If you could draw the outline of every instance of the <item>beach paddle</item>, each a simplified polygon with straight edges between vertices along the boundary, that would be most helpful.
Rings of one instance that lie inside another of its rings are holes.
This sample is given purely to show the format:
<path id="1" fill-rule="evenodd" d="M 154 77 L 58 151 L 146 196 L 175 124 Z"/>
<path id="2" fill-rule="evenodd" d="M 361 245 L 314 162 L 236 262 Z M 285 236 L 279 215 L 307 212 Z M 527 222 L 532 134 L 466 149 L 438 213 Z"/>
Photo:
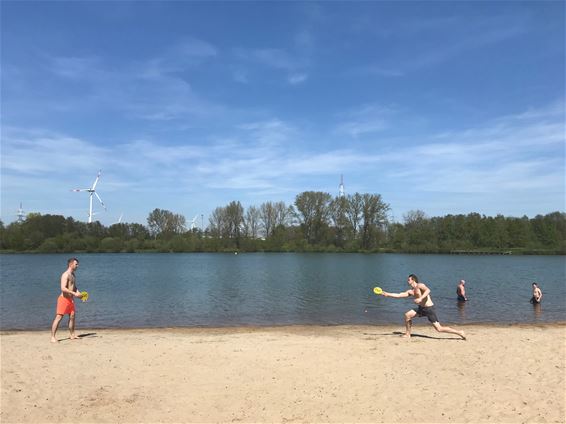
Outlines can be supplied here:
<path id="1" fill-rule="evenodd" d="M 381 287 L 374 287 L 373 292 L 377 295 L 382 295 L 383 293 L 383 291 Z"/>
<path id="2" fill-rule="evenodd" d="M 80 298 L 82 302 L 86 302 L 88 300 L 89 296 L 88 292 L 84 291 L 80 293 L 82 294 L 81 295 Z"/>

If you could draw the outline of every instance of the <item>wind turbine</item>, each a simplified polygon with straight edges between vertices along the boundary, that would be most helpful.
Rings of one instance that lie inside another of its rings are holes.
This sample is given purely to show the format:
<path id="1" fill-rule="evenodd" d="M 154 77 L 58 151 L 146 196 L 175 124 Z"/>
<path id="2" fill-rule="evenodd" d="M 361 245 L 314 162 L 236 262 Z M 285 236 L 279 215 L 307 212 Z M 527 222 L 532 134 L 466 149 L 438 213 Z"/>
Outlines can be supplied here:
<path id="1" fill-rule="evenodd" d="M 190 229 L 193 230 L 197 227 L 196 222 L 197 217 L 198 219 L 198 215 L 195 215 L 195 216 L 191 222 L 191 224 Z"/>
<path id="2" fill-rule="evenodd" d="M 97 184 L 99 180 L 101 174 L 101 170 L 100 169 L 95 180 L 91 188 L 83 189 L 74 189 L 71 191 L 80 192 L 88 192 L 89 194 L 89 206 L 88 223 L 92 223 L 93 211 L 93 195 L 95 195 L 104 209 L 106 210 L 106 207 L 98 194 L 95 190 Z"/>
<path id="3" fill-rule="evenodd" d="M 117 221 L 112 224 L 112 225 L 116 225 L 121 224 L 122 219 L 123 217 L 123 213 L 121 213 L 120 216 Z"/>

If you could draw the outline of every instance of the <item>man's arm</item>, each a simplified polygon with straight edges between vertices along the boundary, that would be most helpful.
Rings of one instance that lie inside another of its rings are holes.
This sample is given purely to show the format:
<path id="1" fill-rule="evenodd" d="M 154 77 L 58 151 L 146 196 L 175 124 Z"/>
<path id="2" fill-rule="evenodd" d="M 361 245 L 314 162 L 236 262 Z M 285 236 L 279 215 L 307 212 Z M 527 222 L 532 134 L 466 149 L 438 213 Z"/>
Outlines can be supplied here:
<path id="1" fill-rule="evenodd" d="M 413 291 L 411 290 L 407 290 L 407 291 L 400 293 L 390 293 L 383 291 L 382 294 L 383 296 L 388 297 L 399 298 L 403 298 L 411 296 L 413 293 Z"/>

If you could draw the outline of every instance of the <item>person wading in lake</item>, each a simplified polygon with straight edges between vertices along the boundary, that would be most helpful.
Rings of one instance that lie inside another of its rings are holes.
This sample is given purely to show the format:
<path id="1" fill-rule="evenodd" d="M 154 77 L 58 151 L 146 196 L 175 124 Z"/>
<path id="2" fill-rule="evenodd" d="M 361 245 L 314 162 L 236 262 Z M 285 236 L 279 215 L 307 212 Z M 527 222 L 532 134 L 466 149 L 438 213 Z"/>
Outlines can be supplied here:
<path id="1" fill-rule="evenodd" d="M 468 300 L 466 295 L 465 288 L 465 280 L 461 279 L 457 287 L 457 295 L 458 301 L 463 302 Z"/>
<path id="2" fill-rule="evenodd" d="M 542 292 L 537 283 L 535 281 L 532 285 L 533 292 L 532 297 L 530 301 L 530 303 L 535 304 L 540 304 L 542 300 Z"/>
<path id="3" fill-rule="evenodd" d="M 445 332 L 459 335 L 462 339 L 466 340 L 465 333 L 447 326 L 443 326 L 439 323 L 431 296 L 430 295 L 430 290 L 424 283 L 420 283 L 417 276 L 413 274 L 410 274 L 407 281 L 411 289 L 401 293 L 389 293 L 384 291 L 382 294 L 386 297 L 401 298 L 412 296 L 414 297 L 414 301 L 418 306 L 417 308 L 407 311 L 405 315 L 406 332 L 404 337 L 411 337 L 412 319 L 416 316 L 426 316 L 430 322 L 438 332 Z"/>
<path id="4" fill-rule="evenodd" d="M 51 333 L 51 342 L 55 343 L 59 341 L 56 338 L 56 333 L 59 325 L 64 315 L 69 315 L 69 323 L 70 339 L 74 340 L 78 338 L 75 334 L 75 307 L 73 297 L 80 297 L 81 293 L 78 289 L 76 285 L 75 271 L 79 264 L 78 258 L 70 258 L 67 262 L 68 266 L 67 270 L 61 275 L 60 285 L 61 293 L 57 301 L 56 314 L 55 318 L 52 324 Z"/>

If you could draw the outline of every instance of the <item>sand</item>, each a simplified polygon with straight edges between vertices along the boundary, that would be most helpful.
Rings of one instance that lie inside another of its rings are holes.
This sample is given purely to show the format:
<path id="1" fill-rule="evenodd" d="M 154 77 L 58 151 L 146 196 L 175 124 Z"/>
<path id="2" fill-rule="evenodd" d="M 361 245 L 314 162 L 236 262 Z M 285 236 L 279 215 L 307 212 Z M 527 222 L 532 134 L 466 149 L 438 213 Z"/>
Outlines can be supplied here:
<path id="1" fill-rule="evenodd" d="M 531 326 L 465 326 L 469 339 L 464 341 L 453 335 L 436 333 L 429 325 L 414 326 L 415 337 L 408 340 L 400 338 L 401 327 L 361 326 L 197 329 L 79 330 L 80 339 L 71 341 L 64 327 L 59 332 L 60 343 L 51 344 L 48 332 L 5 332 L 1 333 L 1 423 L 48 422 L 370 422 L 410 423 L 421 422 L 469 422 L 480 423 L 565 422 L 565 370 L 566 324 Z"/>

